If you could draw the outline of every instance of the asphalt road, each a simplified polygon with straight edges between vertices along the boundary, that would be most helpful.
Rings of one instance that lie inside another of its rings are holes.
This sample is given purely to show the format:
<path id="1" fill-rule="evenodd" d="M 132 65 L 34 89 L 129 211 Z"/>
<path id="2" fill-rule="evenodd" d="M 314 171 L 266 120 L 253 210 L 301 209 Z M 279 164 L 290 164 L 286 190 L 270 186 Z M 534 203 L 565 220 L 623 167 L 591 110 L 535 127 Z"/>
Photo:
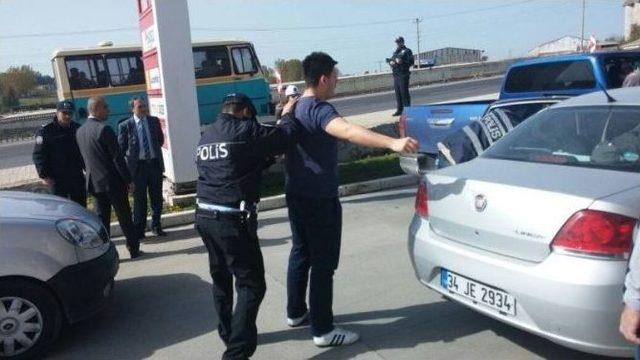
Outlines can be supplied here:
<path id="1" fill-rule="evenodd" d="M 361 342 L 343 348 L 323 349 L 313 346 L 308 327 L 290 329 L 285 325 L 286 267 L 291 240 L 286 209 L 261 212 L 259 232 L 265 262 L 267 290 L 258 319 L 259 345 L 253 359 L 401 359 L 603 359 L 567 349 L 479 314 L 467 308 L 445 300 L 419 283 L 414 276 L 407 253 L 406 234 L 413 211 L 415 189 L 401 189 L 342 198 L 344 219 L 340 265 L 335 277 L 334 305 L 335 321 L 361 333 Z M 216 316 L 212 306 L 206 251 L 191 225 L 168 230 L 170 235 L 165 238 L 147 238 L 141 248 L 147 253 L 137 261 L 128 260 L 122 239 L 116 239 L 122 259 L 113 297 L 105 310 L 91 319 L 66 329 L 49 354 L 50 359 L 219 359 L 224 346 L 216 331 Z"/>
<path id="2" fill-rule="evenodd" d="M 412 104 L 425 104 L 435 102 L 448 101 L 466 97 L 475 96 L 498 92 L 503 77 L 495 77 L 486 79 L 430 85 L 411 89 Z M 342 116 L 349 116 L 363 114 L 395 108 L 395 96 L 393 91 L 341 98 L 331 100 Z M 32 164 L 31 155 L 34 145 L 32 140 L 14 143 L 0 144 L 0 169 L 22 166 Z"/>

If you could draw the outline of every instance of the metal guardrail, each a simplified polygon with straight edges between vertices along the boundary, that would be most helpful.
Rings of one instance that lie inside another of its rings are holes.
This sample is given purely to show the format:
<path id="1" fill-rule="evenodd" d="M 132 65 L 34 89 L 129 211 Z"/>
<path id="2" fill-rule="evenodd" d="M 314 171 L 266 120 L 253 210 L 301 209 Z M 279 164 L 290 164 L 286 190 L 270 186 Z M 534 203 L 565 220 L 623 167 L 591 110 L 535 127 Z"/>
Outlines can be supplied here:
<path id="1" fill-rule="evenodd" d="M 13 116 L 2 118 L 0 118 L 0 143 L 20 141 L 33 138 L 38 128 L 50 121 L 55 111 L 47 112 L 21 116 Z"/>

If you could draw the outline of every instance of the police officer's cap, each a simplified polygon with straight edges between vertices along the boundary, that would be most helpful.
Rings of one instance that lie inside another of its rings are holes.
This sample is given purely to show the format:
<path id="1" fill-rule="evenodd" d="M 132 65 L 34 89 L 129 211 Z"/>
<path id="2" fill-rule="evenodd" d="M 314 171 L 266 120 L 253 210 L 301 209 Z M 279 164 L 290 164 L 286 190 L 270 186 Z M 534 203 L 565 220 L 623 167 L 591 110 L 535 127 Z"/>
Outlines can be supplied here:
<path id="1" fill-rule="evenodd" d="M 58 111 L 67 112 L 72 112 L 75 110 L 75 106 L 74 103 L 68 100 L 63 100 L 65 101 L 58 102 L 56 106 L 56 110 Z"/>
<path id="2" fill-rule="evenodd" d="M 405 41 L 403 37 L 402 36 L 398 36 L 395 40 L 396 43 L 404 43 Z"/>
<path id="3" fill-rule="evenodd" d="M 223 101 L 223 105 L 234 104 L 239 104 L 244 105 L 249 108 L 252 112 L 254 116 L 257 115 L 256 109 L 250 98 L 246 95 L 242 93 L 233 93 L 226 95 Z"/>

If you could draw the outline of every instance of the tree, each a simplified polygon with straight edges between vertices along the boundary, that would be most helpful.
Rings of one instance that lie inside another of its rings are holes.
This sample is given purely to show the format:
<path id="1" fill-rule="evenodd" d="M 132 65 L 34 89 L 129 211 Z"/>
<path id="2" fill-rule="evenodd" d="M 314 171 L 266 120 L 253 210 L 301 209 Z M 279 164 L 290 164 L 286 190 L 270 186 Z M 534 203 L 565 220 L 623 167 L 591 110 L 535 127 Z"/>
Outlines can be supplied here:
<path id="1" fill-rule="evenodd" d="M 623 43 L 624 38 L 621 36 L 615 35 L 611 35 L 604 39 L 604 41 L 609 42 L 614 42 Z"/>
<path id="2" fill-rule="evenodd" d="M 629 36 L 627 40 L 629 42 L 639 39 L 640 39 L 640 24 L 634 24 L 631 26 L 631 30 Z"/>
<path id="3" fill-rule="evenodd" d="M 11 87 L 9 87 L 2 96 L 2 104 L 4 109 L 7 110 L 19 106 L 19 98 L 17 95 L 15 90 Z"/>
<path id="4" fill-rule="evenodd" d="M 276 69 L 280 72 L 283 82 L 299 81 L 303 80 L 303 74 L 302 61 L 295 59 L 283 60 L 285 59 L 277 59 L 274 64 Z"/>
<path id="5" fill-rule="evenodd" d="M 274 69 L 269 67 L 265 65 L 262 65 L 261 67 L 264 75 L 267 80 L 268 83 L 273 84 L 277 83 L 277 78 L 276 80 Z"/>
<path id="6" fill-rule="evenodd" d="M 54 78 L 48 75 L 43 75 L 39 72 L 35 72 L 36 78 L 36 84 L 39 85 L 48 85 L 52 86 L 56 84 Z"/>
<path id="7" fill-rule="evenodd" d="M 12 90 L 13 95 L 19 98 L 25 96 L 35 88 L 37 83 L 36 80 L 37 78 L 36 73 L 29 65 L 23 65 L 20 67 L 11 67 L 5 72 L 0 75 L 0 82 L 4 91 L 4 97 L 8 97 L 9 90 Z"/>

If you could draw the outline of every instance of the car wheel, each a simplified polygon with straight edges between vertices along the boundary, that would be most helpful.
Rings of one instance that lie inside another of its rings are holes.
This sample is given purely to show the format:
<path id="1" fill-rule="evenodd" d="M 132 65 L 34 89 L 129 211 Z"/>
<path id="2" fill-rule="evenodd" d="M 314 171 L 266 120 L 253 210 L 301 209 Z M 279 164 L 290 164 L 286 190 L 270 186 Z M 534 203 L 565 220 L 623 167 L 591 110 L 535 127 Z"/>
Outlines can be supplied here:
<path id="1" fill-rule="evenodd" d="M 33 358 L 42 353 L 55 339 L 59 333 L 62 323 L 62 316 L 60 308 L 53 294 L 47 289 L 30 281 L 11 279 L 9 280 L 0 280 L 0 359 L 9 359 L 13 360 Z"/>

